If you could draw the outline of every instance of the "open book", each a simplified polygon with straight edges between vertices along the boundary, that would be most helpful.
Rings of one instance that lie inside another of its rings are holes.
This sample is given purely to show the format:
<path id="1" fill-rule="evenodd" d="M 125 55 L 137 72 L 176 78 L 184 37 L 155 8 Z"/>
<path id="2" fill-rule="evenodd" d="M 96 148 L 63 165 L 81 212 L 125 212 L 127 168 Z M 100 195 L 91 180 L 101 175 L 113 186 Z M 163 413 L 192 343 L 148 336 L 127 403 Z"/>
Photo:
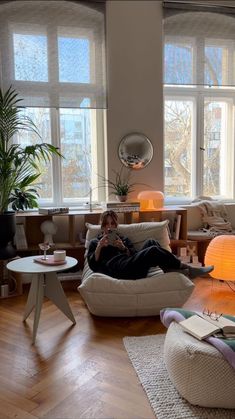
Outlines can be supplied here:
<path id="1" fill-rule="evenodd" d="M 219 332 L 225 337 L 235 337 L 235 322 L 226 318 L 222 316 L 217 320 L 212 320 L 209 316 L 203 315 L 198 315 L 196 314 L 178 323 L 183 327 L 183 329 L 187 332 L 193 336 L 200 340 L 207 338 L 208 336 L 215 335 Z"/>

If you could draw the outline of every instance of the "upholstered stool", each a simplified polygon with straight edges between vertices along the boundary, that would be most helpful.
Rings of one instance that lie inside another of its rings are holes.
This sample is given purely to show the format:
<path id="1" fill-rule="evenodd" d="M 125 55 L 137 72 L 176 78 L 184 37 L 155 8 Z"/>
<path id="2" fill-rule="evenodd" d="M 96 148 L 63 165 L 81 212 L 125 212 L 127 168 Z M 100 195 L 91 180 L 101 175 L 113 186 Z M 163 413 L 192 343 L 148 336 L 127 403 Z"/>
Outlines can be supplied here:
<path id="1" fill-rule="evenodd" d="M 232 367 L 219 351 L 213 346 L 207 342 L 198 340 L 184 331 L 178 323 L 172 322 L 169 327 L 166 336 L 164 347 L 164 359 L 170 379 L 182 397 L 192 404 L 205 407 L 226 408 L 235 408 L 235 371 Z"/>

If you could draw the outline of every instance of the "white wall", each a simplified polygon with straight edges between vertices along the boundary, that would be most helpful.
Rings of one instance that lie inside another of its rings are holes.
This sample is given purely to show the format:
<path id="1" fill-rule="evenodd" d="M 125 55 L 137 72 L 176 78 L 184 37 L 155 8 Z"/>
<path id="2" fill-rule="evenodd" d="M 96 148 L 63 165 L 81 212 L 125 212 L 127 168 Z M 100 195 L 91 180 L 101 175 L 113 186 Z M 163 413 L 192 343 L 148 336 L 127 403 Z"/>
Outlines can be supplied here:
<path id="1" fill-rule="evenodd" d="M 151 139 L 154 149 L 154 156 L 150 164 L 144 169 L 133 172 L 132 181 L 137 182 L 143 182 L 158 190 L 163 190 L 163 116 L 162 81 L 162 1 L 128 1 L 107 1 L 107 54 L 108 88 L 107 132 L 108 150 L 108 177 L 113 178 L 112 169 L 119 169 L 121 164 L 118 158 L 117 151 L 120 140 L 125 135 L 132 132 L 141 132 Z M 132 198 L 136 196 L 138 190 L 147 189 L 146 187 L 137 186 Z"/>

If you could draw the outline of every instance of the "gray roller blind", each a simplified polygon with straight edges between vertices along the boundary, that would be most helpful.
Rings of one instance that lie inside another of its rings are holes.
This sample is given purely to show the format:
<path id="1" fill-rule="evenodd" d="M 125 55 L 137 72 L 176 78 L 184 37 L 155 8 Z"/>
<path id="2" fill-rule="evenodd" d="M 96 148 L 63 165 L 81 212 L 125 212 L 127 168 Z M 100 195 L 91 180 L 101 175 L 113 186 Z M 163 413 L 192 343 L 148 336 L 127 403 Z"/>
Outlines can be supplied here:
<path id="1" fill-rule="evenodd" d="M 0 3 L 0 79 L 1 85 L 4 90 L 11 85 L 18 91 L 23 99 L 22 105 L 32 107 L 99 108 L 106 108 L 105 38 L 105 3 L 99 2 L 96 7 L 96 2 L 56 1 L 8 1 Z"/>
<path id="2" fill-rule="evenodd" d="M 164 80 L 166 85 L 199 85 L 221 87 L 235 87 L 235 9 L 231 7 L 225 7 L 208 2 L 201 3 L 189 2 L 184 3 L 175 1 L 175 2 L 164 2 L 164 40 L 165 44 L 164 55 Z"/>

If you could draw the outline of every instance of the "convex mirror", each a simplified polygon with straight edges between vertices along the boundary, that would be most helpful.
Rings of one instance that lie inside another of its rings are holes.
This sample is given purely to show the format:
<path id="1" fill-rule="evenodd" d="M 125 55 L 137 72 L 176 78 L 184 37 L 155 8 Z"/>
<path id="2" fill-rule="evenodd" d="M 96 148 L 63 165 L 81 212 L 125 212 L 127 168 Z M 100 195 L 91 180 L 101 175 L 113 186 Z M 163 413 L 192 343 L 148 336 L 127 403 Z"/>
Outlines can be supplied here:
<path id="1" fill-rule="evenodd" d="M 123 137 L 119 145 L 118 151 L 118 155 L 123 165 L 129 168 L 136 170 L 142 169 L 146 167 L 151 161 L 153 156 L 153 147 L 151 141 L 144 134 L 138 133 L 132 133 Z"/>

